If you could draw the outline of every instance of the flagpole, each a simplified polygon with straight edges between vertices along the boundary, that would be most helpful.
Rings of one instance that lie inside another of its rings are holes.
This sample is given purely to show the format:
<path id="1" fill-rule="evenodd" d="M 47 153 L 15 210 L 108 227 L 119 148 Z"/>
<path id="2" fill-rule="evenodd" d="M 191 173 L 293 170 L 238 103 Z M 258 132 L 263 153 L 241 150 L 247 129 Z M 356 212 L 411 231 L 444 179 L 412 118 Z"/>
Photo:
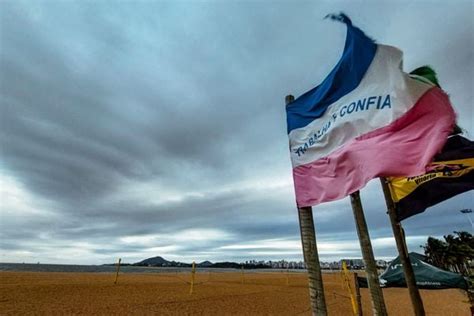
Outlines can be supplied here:
<path id="1" fill-rule="evenodd" d="M 323 283 L 321 270 L 317 248 L 313 216 L 311 207 L 298 208 L 299 222 L 303 249 L 304 259 L 308 272 L 309 285 L 310 299 L 313 315 L 327 315 Z"/>
<path id="2" fill-rule="evenodd" d="M 380 286 L 377 269 L 372 247 L 368 230 L 361 202 L 359 190 L 350 195 L 350 198 L 358 235 L 366 270 L 369 290 L 371 295 L 372 305 L 374 315 L 387 315 L 387 313 L 382 290 Z"/>
<path id="3" fill-rule="evenodd" d="M 385 178 L 380 178 L 381 183 L 387 207 L 387 212 L 389 216 L 400 259 L 404 271 L 405 279 L 409 292 L 414 312 L 416 316 L 424 316 L 425 314 L 423 303 L 417 286 L 413 268 L 409 259 L 406 241 L 402 232 L 402 225 L 397 219 L 395 205 L 392 199 L 387 179 Z"/>
<path id="4" fill-rule="evenodd" d="M 310 299 L 311 306 L 313 315 L 323 316 L 327 315 L 327 310 L 325 300 L 324 290 L 321 270 L 317 248 L 315 232 L 312 209 L 311 207 L 302 207 L 298 209 L 298 213 L 301 237 L 304 259 L 308 272 L 308 276 Z M 285 99 L 286 106 L 295 100 L 292 95 L 287 95 Z"/>

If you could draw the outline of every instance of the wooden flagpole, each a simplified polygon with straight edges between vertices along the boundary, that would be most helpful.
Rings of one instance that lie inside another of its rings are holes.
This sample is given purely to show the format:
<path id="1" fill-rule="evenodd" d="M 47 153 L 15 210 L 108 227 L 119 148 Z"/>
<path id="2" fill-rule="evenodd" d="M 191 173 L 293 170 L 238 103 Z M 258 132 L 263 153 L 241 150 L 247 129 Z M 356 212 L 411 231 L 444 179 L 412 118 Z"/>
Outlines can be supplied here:
<path id="1" fill-rule="evenodd" d="M 383 294 L 379 281 L 376 264 L 365 218 L 360 198 L 360 193 L 357 191 L 350 195 L 350 198 L 358 235 L 363 257 L 365 264 L 369 289 L 371 296 L 373 312 L 374 315 L 387 315 Z"/>
<path id="2" fill-rule="evenodd" d="M 387 207 L 387 212 L 389 216 L 401 263 L 403 267 L 406 282 L 409 292 L 414 312 L 416 316 L 424 316 L 425 314 L 423 303 L 417 287 L 413 268 L 409 259 L 408 251 L 401 224 L 397 219 L 395 205 L 392 199 L 387 179 L 383 178 L 380 178 L 384 194 Z"/>
<path id="3" fill-rule="evenodd" d="M 308 272 L 310 299 L 313 315 L 327 315 L 327 312 L 321 270 L 317 248 L 313 216 L 311 207 L 298 208 L 299 222 L 303 249 L 304 259 Z"/>
<path id="4" fill-rule="evenodd" d="M 313 315 L 323 316 L 327 315 L 327 311 L 323 286 L 321 270 L 317 248 L 312 210 L 312 207 L 304 207 L 298 208 L 298 212 L 300 229 L 304 259 L 308 272 L 310 300 Z M 286 95 L 285 102 L 287 106 L 294 101 L 294 97 L 291 95 Z"/>

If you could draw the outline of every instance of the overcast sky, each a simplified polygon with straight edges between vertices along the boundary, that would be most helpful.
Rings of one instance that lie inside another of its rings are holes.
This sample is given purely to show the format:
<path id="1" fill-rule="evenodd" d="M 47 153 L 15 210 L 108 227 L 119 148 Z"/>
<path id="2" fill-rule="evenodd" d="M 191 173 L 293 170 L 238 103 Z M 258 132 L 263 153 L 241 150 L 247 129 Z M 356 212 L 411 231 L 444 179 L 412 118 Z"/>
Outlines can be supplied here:
<path id="1" fill-rule="evenodd" d="M 344 44 L 346 28 L 343 24 L 322 19 L 326 14 L 343 11 L 367 34 L 381 43 L 397 46 L 404 51 L 404 66 L 407 71 L 427 63 L 437 70 L 441 85 L 450 95 L 461 125 L 472 140 L 474 133 L 473 103 L 474 52 L 473 1 L 378 2 L 270 1 L 99 1 L 0 1 L 0 262 L 26 262 L 98 264 L 116 261 L 134 262 L 156 255 L 180 261 L 272 259 L 302 260 L 302 254 L 289 157 L 284 96 L 291 93 L 297 96 L 318 84 L 338 61 Z M 360 258 L 361 254 L 348 198 L 336 202 L 321 204 L 313 209 L 321 260 L 337 260 L 343 257 Z M 411 251 L 419 251 L 428 235 L 438 236 L 471 228 L 467 217 L 458 210 L 474 207 L 474 195 L 472 191 L 453 198 L 403 222 Z M 396 250 L 379 182 L 373 179 L 361 192 L 376 258 L 394 258 Z"/>

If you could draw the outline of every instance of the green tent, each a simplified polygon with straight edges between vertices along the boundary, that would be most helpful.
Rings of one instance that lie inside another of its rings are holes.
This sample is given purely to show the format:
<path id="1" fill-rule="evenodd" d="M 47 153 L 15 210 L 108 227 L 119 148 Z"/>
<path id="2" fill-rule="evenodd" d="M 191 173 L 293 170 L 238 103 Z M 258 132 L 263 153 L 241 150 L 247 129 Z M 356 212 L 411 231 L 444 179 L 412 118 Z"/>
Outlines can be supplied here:
<path id="1" fill-rule="evenodd" d="M 462 275 L 440 269 L 425 262 L 425 257 L 420 254 L 412 252 L 409 256 L 414 272 L 418 288 L 431 289 L 456 288 L 467 289 L 467 281 Z M 399 257 L 392 261 L 385 271 L 379 277 L 381 286 L 388 287 L 406 287 L 404 272 Z"/>

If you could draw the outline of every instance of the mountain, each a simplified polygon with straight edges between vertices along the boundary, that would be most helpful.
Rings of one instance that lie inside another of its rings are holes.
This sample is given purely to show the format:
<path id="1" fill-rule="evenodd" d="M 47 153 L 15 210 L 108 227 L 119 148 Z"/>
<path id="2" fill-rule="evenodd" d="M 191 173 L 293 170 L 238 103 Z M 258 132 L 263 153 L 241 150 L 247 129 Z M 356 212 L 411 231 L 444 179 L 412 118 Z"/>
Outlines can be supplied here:
<path id="1" fill-rule="evenodd" d="M 139 262 L 132 264 L 135 266 L 143 266 L 162 267 L 191 267 L 191 264 L 173 261 L 169 261 L 160 256 L 156 256 L 156 257 L 149 258 Z"/>
<path id="2" fill-rule="evenodd" d="M 239 269 L 243 268 L 246 269 L 250 269 L 271 268 L 270 265 L 260 263 L 256 264 L 243 264 L 232 262 L 221 262 L 213 263 L 209 261 L 204 261 L 195 265 L 200 268 L 230 268 Z M 135 266 L 140 266 L 163 267 L 191 267 L 192 264 L 173 261 L 169 261 L 160 256 L 149 258 L 139 262 L 132 264 Z"/>
<path id="3" fill-rule="evenodd" d="M 134 265 L 141 266 L 168 266 L 171 262 L 168 261 L 160 256 L 156 256 L 156 257 L 149 258 L 134 264 Z"/>

